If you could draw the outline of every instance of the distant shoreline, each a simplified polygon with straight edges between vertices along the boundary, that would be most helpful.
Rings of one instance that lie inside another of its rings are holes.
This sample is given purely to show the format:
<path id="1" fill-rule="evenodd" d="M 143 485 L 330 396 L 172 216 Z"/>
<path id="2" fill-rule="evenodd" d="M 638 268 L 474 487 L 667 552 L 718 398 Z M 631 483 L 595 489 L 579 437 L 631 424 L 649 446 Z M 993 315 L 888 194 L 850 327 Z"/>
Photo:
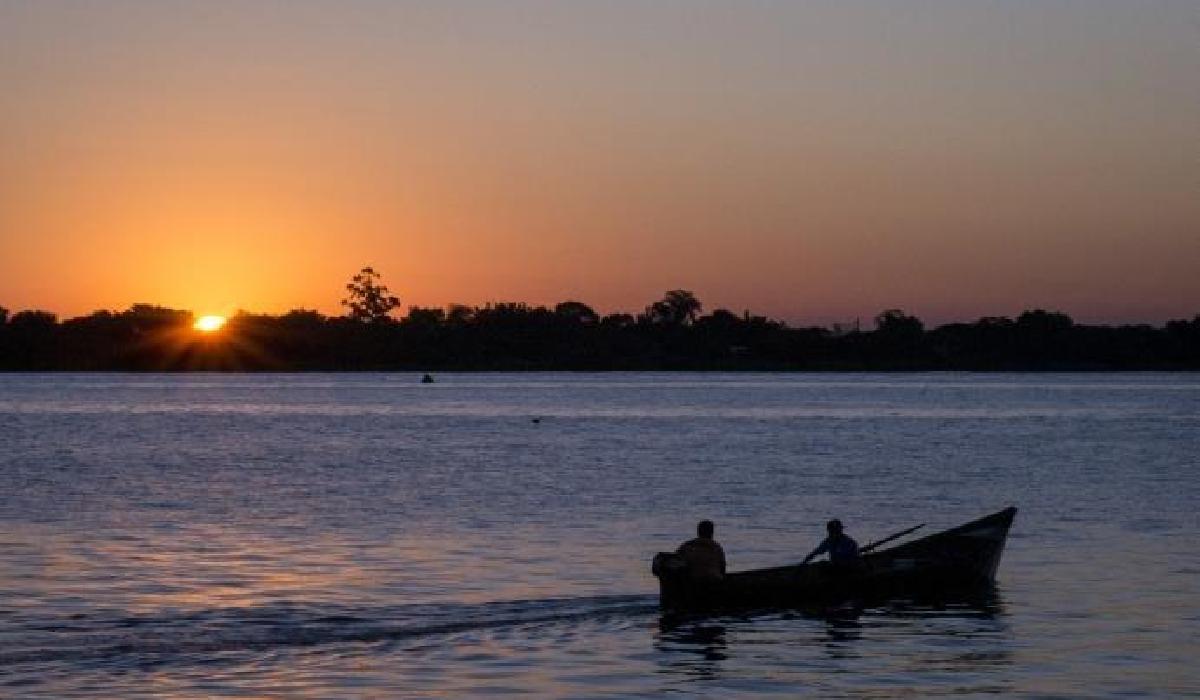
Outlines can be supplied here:
<path id="1" fill-rule="evenodd" d="M 0 371 L 98 371 L 121 372 L 187 371 L 300 372 L 514 372 L 537 371 L 588 372 L 1043 372 L 1200 371 L 1200 316 L 1171 321 L 1161 327 L 1146 325 L 1098 326 L 1077 324 L 1066 314 L 1041 310 L 1026 311 L 1016 318 L 990 317 L 926 329 L 920 319 L 893 309 L 874 318 L 874 329 L 794 327 L 763 317 L 720 310 L 701 316 L 699 301 L 690 297 L 691 307 L 657 302 L 640 315 L 612 314 L 602 317 L 580 302 L 565 302 L 553 308 L 504 303 L 475 308 L 411 309 L 407 316 L 327 317 L 313 311 L 295 311 L 279 316 L 238 314 L 214 331 L 194 326 L 192 313 L 140 304 L 124 312 L 103 312 L 59 322 L 53 314 L 25 310 L 0 321 Z"/>
<path id="2" fill-rule="evenodd" d="M 1200 374 L 1199 369 L 1136 370 L 873 370 L 451 370 L 446 371 L 458 374 L 527 374 L 550 373 L 577 374 L 648 374 L 652 373 L 681 374 L 809 374 L 827 375 L 872 374 L 902 375 L 935 374 L 941 375 L 958 373 L 976 375 L 1029 374 L 1066 374 L 1077 375 L 1100 374 L 1172 374 L 1185 375 Z M 327 374 L 340 375 L 371 374 L 411 374 L 419 376 L 420 372 L 411 370 L 208 370 L 204 369 L 172 370 L 73 370 L 69 369 L 27 370 L 0 369 L 0 376 L 93 374 L 112 375 L 167 375 L 172 376 L 195 375 L 304 375 Z"/>
<path id="3" fill-rule="evenodd" d="M 0 368 L 0 376 L 43 374 L 170 375 L 235 375 L 300 374 L 304 375 L 327 374 L 376 374 L 413 375 L 417 381 L 425 374 L 431 374 L 435 380 L 442 374 L 714 374 L 808 374 L 831 375 L 866 374 L 906 375 L 930 374 L 941 375 L 961 374 L 980 375 L 1025 374 L 1074 374 L 1078 375 L 1101 374 L 1200 374 L 1200 368 L 1134 368 L 1130 369 L 1084 368 L 947 369 L 943 368 L 873 369 L 844 368 L 834 369 L 806 368 L 693 368 L 613 369 L 587 368 L 583 369 L 529 368 L 422 368 L 395 368 L 329 369 L 315 368 L 293 369 L 265 368 L 218 369 L 214 368 L 121 369 L 73 369 L 69 368 L 25 369 Z"/>

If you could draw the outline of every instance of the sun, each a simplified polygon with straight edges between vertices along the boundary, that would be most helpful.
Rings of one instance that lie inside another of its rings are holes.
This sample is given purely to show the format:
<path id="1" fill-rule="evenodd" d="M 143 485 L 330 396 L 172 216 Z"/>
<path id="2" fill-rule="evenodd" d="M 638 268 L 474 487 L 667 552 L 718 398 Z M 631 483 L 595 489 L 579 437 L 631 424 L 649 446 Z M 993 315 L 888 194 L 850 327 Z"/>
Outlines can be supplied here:
<path id="1" fill-rule="evenodd" d="M 227 319 L 223 316 L 217 315 L 206 315 L 198 318 L 193 325 L 193 329 L 203 332 L 214 332 L 222 328 L 225 324 Z"/>

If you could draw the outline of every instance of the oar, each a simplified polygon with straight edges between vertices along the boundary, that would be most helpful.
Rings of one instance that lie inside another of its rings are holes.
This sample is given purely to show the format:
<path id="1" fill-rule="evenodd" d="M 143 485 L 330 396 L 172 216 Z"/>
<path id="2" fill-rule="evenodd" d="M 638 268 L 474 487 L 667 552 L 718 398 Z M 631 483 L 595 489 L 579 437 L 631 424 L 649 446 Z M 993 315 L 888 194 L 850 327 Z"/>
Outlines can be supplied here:
<path id="1" fill-rule="evenodd" d="M 881 540 L 874 542 L 859 549 L 859 554 L 865 554 L 887 543 L 909 534 L 923 527 L 924 523 L 907 529 L 889 536 Z"/>

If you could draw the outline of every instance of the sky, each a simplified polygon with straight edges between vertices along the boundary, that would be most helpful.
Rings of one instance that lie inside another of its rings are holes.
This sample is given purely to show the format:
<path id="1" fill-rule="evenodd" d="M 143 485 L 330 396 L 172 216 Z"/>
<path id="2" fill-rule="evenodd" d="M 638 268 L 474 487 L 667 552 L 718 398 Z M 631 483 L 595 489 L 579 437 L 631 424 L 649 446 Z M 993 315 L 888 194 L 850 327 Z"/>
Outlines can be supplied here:
<path id="1" fill-rule="evenodd" d="M 285 2 L 0 0 L 0 307 L 39 308 L 70 316 L 146 302 L 212 314 L 308 308 L 338 314 L 344 284 L 363 265 L 373 265 L 405 306 L 582 300 L 602 311 L 637 311 L 669 289 L 692 289 L 708 308 L 747 309 L 795 324 L 845 322 L 897 307 L 935 323 L 1053 308 L 1090 323 L 1157 322 L 1200 314 L 1200 2 L 1143 0 L 749 1 Z"/>

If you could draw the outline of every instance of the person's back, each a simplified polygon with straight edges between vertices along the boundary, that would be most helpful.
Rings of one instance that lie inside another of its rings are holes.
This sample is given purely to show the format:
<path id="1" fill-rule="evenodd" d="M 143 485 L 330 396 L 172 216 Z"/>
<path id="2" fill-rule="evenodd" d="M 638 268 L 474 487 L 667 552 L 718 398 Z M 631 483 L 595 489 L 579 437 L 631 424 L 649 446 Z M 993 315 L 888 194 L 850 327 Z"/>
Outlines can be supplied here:
<path id="1" fill-rule="evenodd" d="M 706 581 L 720 580 L 725 575 L 726 563 L 723 547 L 713 539 L 714 527 L 711 521 L 705 520 L 697 525 L 697 537 L 684 543 L 678 548 L 677 553 L 682 556 L 687 563 L 689 577 L 695 580 Z"/>

